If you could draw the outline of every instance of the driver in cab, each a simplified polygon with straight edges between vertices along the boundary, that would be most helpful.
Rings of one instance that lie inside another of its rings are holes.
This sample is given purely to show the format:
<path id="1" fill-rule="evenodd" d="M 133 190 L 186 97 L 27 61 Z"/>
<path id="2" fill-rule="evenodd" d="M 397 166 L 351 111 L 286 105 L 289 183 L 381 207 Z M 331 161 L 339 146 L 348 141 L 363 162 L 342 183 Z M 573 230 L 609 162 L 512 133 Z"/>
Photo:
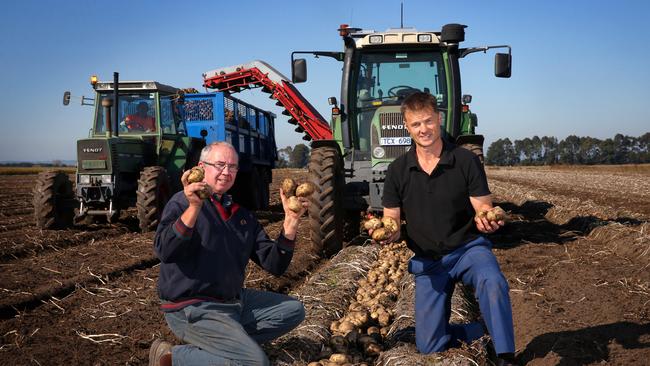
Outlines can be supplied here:
<path id="1" fill-rule="evenodd" d="M 149 107 L 147 102 L 142 102 L 138 103 L 136 113 L 128 115 L 122 123 L 129 131 L 138 131 L 151 132 L 155 131 L 155 121 L 154 117 L 148 114 Z"/>

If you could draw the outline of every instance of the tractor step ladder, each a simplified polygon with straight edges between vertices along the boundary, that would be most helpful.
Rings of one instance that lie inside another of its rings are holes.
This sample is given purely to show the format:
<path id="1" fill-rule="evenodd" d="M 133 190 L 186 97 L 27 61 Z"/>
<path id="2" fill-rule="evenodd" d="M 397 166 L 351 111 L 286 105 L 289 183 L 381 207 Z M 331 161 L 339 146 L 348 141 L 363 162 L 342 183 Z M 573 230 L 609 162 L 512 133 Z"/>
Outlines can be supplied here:
<path id="1" fill-rule="evenodd" d="M 204 87 L 224 92 L 235 93 L 239 91 L 256 87 L 261 87 L 263 92 L 271 94 L 270 98 L 277 100 L 276 104 L 285 108 L 282 113 L 290 117 L 289 123 L 297 125 L 295 132 L 305 133 L 304 140 L 333 140 L 332 132 L 328 124 L 322 116 L 302 95 L 287 78 L 265 62 L 257 60 L 246 64 L 221 68 L 209 71 L 203 74 L 204 82 Z"/>

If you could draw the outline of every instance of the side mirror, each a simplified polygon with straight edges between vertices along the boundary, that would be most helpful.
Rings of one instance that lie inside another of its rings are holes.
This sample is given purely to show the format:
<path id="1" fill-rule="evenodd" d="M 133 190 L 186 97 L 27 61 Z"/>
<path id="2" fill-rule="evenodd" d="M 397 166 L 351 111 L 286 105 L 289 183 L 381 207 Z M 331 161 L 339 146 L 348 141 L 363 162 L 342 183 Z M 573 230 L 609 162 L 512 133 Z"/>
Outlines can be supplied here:
<path id="1" fill-rule="evenodd" d="M 511 78 L 511 54 L 501 53 L 496 53 L 495 56 L 495 76 L 502 78 Z"/>
<path id="2" fill-rule="evenodd" d="M 337 104 L 337 100 L 336 97 L 329 97 L 328 100 L 328 104 L 334 106 L 338 105 Z"/>
<path id="3" fill-rule="evenodd" d="M 66 91 L 64 92 L 63 101 L 63 105 L 67 106 L 67 104 L 68 106 L 71 98 L 71 94 L 70 91 Z"/>
<path id="4" fill-rule="evenodd" d="M 472 100 L 472 95 L 466 94 L 462 96 L 462 103 L 465 104 L 470 104 Z"/>
<path id="5" fill-rule="evenodd" d="M 307 67 L 305 59 L 294 59 L 292 65 L 292 83 L 299 83 L 307 81 Z"/>

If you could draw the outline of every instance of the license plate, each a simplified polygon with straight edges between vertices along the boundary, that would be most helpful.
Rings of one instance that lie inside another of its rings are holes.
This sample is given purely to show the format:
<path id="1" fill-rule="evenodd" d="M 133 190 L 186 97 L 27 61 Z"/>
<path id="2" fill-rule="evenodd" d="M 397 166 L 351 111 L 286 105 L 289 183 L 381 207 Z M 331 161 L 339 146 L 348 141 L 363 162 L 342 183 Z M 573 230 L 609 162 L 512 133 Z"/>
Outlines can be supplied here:
<path id="1" fill-rule="evenodd" d="M 411 138 L 409 137 L 384 137 L 380 138 L 380 145 L 411 145 Z"/>

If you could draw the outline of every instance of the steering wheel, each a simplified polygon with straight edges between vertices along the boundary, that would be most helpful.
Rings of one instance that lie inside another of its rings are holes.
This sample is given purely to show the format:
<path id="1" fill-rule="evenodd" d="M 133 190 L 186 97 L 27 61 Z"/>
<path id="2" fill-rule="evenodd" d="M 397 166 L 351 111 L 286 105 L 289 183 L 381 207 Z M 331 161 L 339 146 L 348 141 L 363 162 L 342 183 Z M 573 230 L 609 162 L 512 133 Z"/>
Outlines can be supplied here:
<path id="1" fill-rule="evenodd" d="M 420 90 L 407 85 L 399 85 L 392 87 L 386 92 L 389 97 L 393 97 L 404 98 L 409 95 L 415 92 L 419 92 Z"/>

